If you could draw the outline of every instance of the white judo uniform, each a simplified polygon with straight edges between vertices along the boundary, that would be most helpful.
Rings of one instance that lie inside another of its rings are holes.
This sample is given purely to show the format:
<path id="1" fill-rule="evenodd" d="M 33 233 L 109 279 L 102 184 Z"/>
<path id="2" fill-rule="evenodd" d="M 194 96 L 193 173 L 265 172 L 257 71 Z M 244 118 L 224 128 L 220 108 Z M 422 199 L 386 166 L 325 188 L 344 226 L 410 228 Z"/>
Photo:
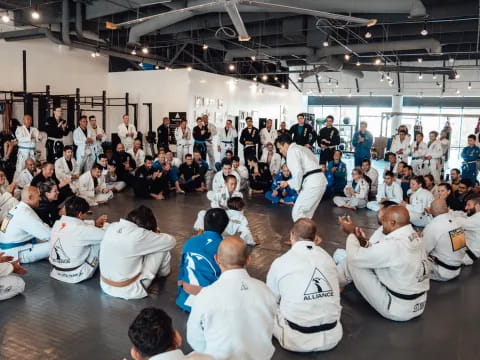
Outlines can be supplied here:
<path id="1" fill-rule="evenodd" d="M 25 186 L 29 186 L 30 185 L 33 178 L 36 174 L 31 174 L 29 170 L 25 168 L 19 173 L 15 175 L 14 181 L 19 189 L 23 189 Z"/>
<path id="2" fill-rule="evenodd" d="M 230 194 L 225 186 L 224 188 L 219 191 L 216 192 L 212 191 L 208 191 L 207 194 L 207 199 L 211 201 L 211 208 L 220 208 L 227 209 L 228 207 L 227 203 L 230 198 L 234 197 L 238 197 L 243 198 L 243 194 L 240 192 L 236 190 L 232 193 Z"/>
<path id="3" fill-rule="evenodd" d="M 301 352 L 322 351 L 329 350 L 336 346 L 342 338 L 343 332 L 340 320 L 341 311 L 339 283 L 336 267 L 332 257 L 324 250 L 310 241 L 300 241 L 295 243 L 289 251 L 273 262 L 267 276 L 267 284 L 276 296 L 279 304 L 274 327 L 274 335 L 282 347 L 291 351 Z"/>
<path id="4" fill-rule="evenodd" d="M 243 241 L 248 245 L 256 245 L 253 236 L 249 227 L 248 221 L 243 212 L 244 211 L 240 211 L 232 209 L 227 209 L 226 212 L 229 218 L 229 222 L 224 232 L 223 233 L 223 237 L 236 235 L 238 234 Z M 195 231 L 204 230 L 204 218 L 207 210 L 201 210 L 197 215 L 197 217 L 193 227 Z"/>
<path id="5" fill-rule="evenodd" d="M 191 360 L 215 360 L 214 358 L 210 356 L 205 354 L 201 354 L 196 352 L 192 352 L 186 355 L 180 349 L 176 349 L 174 350 L 173 350 L 156 355 L 149 357 L 149 360 L 180 360 L 184 359 Z"/>
<path id="6" fill-rule="evenodd" d="M 13 267 L 10 263 L 4 262 L 6 263 L 0 263 L 0 301 L 9 299 L 23 292 L 25 288 L 25 283 L 23 279 L 16 275 L 12 275 L 13 271 Z"/>
<path id="7" fill-rule="evenodd" d="M 136 153 L 134 152 L 133 148 L 127 152 L 131 155 L 136 164 L 136 168 L 138 168 L 144 164 L 145 158 L 145 154 L 144 150 L 140 149 L 138 149 Z"/>
<path id="8" fill-rule="evenodd" d="M 15 132 L 15 136 L 18 142 L 17 162 L 16 165 L 15 174 L 19 174 L 25 167 L 25 160 L 29 158 L 36 160 L 36 155 L 35 150 L 37 141 L 40 141 L 38 129 L 31 126 L 28 130 L 24 125 L 18 126 Z"/>
<path id="9" fill-rule="evenodd" d="M 97 187 L 95 187 L 94 179 L 89 170 L 82 175 L 80 177 L 78 181 L 78 195 L 83 198 L 88 202 L 90 206 L 95 206 L 100 203 L 104 203 L 113 198 L 113 194 L 111 190 L 107 192 L 101 192 L 107 188 L 104 177 L 102 175 L 97 179 L 98 183 Z"/>
<path id="10" fill-rule="evenodd" d="M 67 216 L 63 216 L 56 221 L 52 229 L 51 235 L 49 261 L 53 267 L 50 276 L 57 280 L 69 283 L 78 283 L 87 279 L 93 276 L 98 266 L 98 260 L 100 248 L 100 244 L 104 235 L 104 230 L 97 227 L 90 222 L 84 221 L 77 218 Z"/>
<path id="11" fill-rule="evenodd" d="M 245 269 L 234 269 L 223 272 L 217 281 L 201 290 L 195 299 L 187 324 L 187 340 L 190 346 L 196 351 L 211 355 L 217 360 L 266 360 L 271 358 L 274 352 L 274 348 L 271 341 L 274 324 L 274 319 L 277 307 L 274 295 L 268 287 L 262 282 L 249 276 Z"/>
<path id="12" fill-rule="evenodd" d="M 137 131 L 135 127 L 135 125 L 129 123 L 127 127 L 123 121 L 118 127 L 118 135 L 121 141 L 125 148 L 126 153 L 127 152 L 133 148 L 133 143 L 137 136 Z M 133 134 L 132 136 L 129 134 Z"/>
<path id="13" fill-rule="evenodd" d="M 221 151 L 220 152 L 220 160 L 222 160 L 226 155 L 226 151 L 229 150 L 233 152 L 234 150 L 234 144 L 235 140 L 238 136 L 237 130 L 233 128 L 233 127 L 227 130 L 224 126 L 218 131 L 218 134 L 219 138 L 218 138 Z"/>
<path id="14" fill-rule="evenodd" d="M 442 159 L 444 154 L 442 144 L 440 140 L 436 140 L 427 146 L 427 150 L 424 156 L 432 156 L 432 159 L 428 160 L 424 160 L 424 166 L 429 169 L 428 173 L 429 173 L 434 177 L 434 181 L 436 184 L 440 183 L 440 177 L 442 166 Z"/>
<path id="15" fill-rule="evenodd" d="M 9 211 L 7 215 L 3 218 L 0 228 L 0 251 L 4 252 L 6 256 L 12 256 L 16 259 L 20 259 L 20 263 L 31 263 L 48 257 L 49 251 L 50 227 L 42 221 L 31 207 L 23 202 L 19 202 L 16 207 Z"/>
<path id="16" fill-rule="evenodd" d="M 232 170 L 232 173 L 237 174 L 240 178 L 240 191 L 246 190 L 248 187 L 248 182 L 249 176 L 248 169 L 243 165 L 239 165 L 238 168 Z"/>
<path id="17" fill-rule="evenodd" d="M 403 200 L 403 191 L 400 184 L 394 180 L 391 185 L 386 185 L 385 183 L 381 184 L 378 190 L 376 197 L 376 201 L 371 201 L 367 203 L 367 208 L 373 211 L 377 211 L 380 209 L 381 205 L 380 201 L 385 198 L 398 204 L 400 204 Z"/>
<path id="18" fill-rule="evenodd" d="M 370 191 L 372 194 L 376 194 L 378 190 L 378 184 L 379 174 L 377 170 L 375 168 L 371 167 L 369 171 L 365 174 L 371 179 Z"/>
<path id="19" fill-rule="evenodd" d="M 109 225 L 101 242 L 100 255 L 100 267 L 101 275 L 110 281 L 119 282 L 135 279 L 131 284 L 121 287 L 109 285 L 101 279 L 100 284 L 103 291 L 112 296 L 127 299 L 139 299 L 147 296 L 147 290 L 155 276 L 167 276 L 170 272 L 170 251 L 175 245 L 176 241 L 173 236 L 163 233 L 156 233 L 142 228 L 131 222 L 121 218 L 120 221 Z"/>
<path id="20" fill-rule="evenodd" d="M 447 213 L 435 217 L 423 230 L 423 240 L 430 265 L 430 279 L 440 281 L 448 281 L 460 275 L 462 262 L 466 253 L 466 236 L 464 230 L 460 227 L 453 214 Z"/>
<path id="21" fill-rule="evenodd" d="M 390 152 L 397 154 L 397 162 L 399 162 L 403 161 L 407 163 L 408 163 L 408 157 L 411 151 L 410 144 L 410 138 L 409 136 L 405 136 L 404 140 L 402 142 L 399 135 L 396 135 L 391 143 Z M 403 154 L 398 154 L 397 152 L 401 150 L 403 150 Z"/>
<path id="22" fill-rule="evenodd" d="M 421 239 L 410 225 L 406 225 L 386 235 L 384 239 L 376 243 L 371 243 L 368 248 L 361 247 L 356 235 L 350 234 L 347 239 L 346 250 L 347 254 L 346 265 L 347 274 L 340 274 L 340 278 L 352 279 L 357 289 L 371 306 L 387 319 L 398 321 L 407 321 L 421 315 L 425 308 L 429 286 L 429 266 L 424 245 Z"/>
<path id="23" fill-rule="evenodd" d="M 282 164 L 282 159 L 280 155 L 274 151 L 271 158 L 270 162 L 269 167 L 270 172 L 273 176 L 280 172 L 280 171 Z M 262 155 L 260 162 L 262 162 L 267 163 L 268 159 L 268 150 L 265 150 Z"/>
<path id="24" fill-rule="evenodd" d="M 293 177 L 288 182 L 289 186 L 296 191 L 299 195 L 292 209 L 292 217 L 294 222 L 301 218 L 312 218 L 322 198 L 327 186 L 327 181 L 325 175 L 320 170 L 319 163 L 313 152 L 303 146 L 292 143 L 288 149 L 286 159 L 287 165 Z"/>
<path id="25" fill-rule="evenodd" d="M 106 141 L 106 135 L 104 130 L 97 126 L 97 128 L 92 128 L 89 123 L 88 127 L 89 133 L 91 133 L 95 141 L 93 145 L 93 149 L 94 161 L 98 161 L 98 155 L 103 154 L 103 150 L 102 143 Z M 97 139 L 97 136 L 100 136 L 100 139 Z"/>
<path id="26" fill-rule="evenodd" d="M 176 155 L 182 163 L 185 161 L 185 155 L 190 153 L 190 150 L 192 142 L 192 136 L 190 128 L 186 127 L 185 131 L 180 127 L 176 127 L 174 134 L 176 142 Z"/>
<path id="27" fill-rule="evenodd" d="M 278 136 L 277 132 L 273 127 L 269 130 L 265 127 L 259 131 L 260 142 L 262 149 L 262 157 L 266 150 L 266 148 L 268 143 L 271 143 L 275 147 L 275 143 Z"/>
<path id="28" fill-rule="evenodd" d="M 479 256 L 480 258 L 480 213 L 476 213 L 471 216 L 466 216 L 466 214 L 462 212 L 455 212 L 455 219 L 459 226 L 465 230 L 467 247 L 463 262 L 464 265 L 472 265 L 474 261 L 476 261 Z"/>
<path id="29" fill-rule="evenodd" d="M 79 168 L 76 160 L 72 157 L 71 161 L 72 169 L 70 169 L 64 156 L 55 161 L 55 175 L 59 181 L 63 181 L 65 179 L 71 179 L 70 187 L 74 193 L 78 193 L 78 179 L 72 180 L 72 176 L 79 176 Z"/>
<path id="30" fill-rule="evenodd" d="M 2 221 L 4 217 L 8 214 L 8 212 L 14 208 L 19 202 L 12 194 L 8 192 L 1 189 L 0 190 L 0 221 Z"/>
<path id="31" fill-rule="evenodd" d="M 412 153 L 412 158 L 411 165 L 413 169 L 414 174 L 418 176 L 419 175 L 423 176 L 429 174 L 429 168 L 427 164 L 428 160 L 424 161 L 422 157 L 426 155 L 428 148 L 426 143 L 422 141 L 419 145 L 415 142 L 411 145 Z"/>
<path id="32" fill-rule="evenodd" d="M 111 172 L 110 174 L 107 169 L 103 169 L 102 171 L 102 175 L 103 181 L 108 189 L 111 190 L 114 188 L 119 192 L 123 190 L 127 185 L 124 181 L 118 181 L 118 177 L 115 172 L 114 176 Z"/>
<path id="33" fill-rule="evenodd" d="M 421 227 L 425 227 L 432 219 L 431 215 L 425 213 L 425 208 L 429 208 L 434 198 L 432 194 L 428 189 L 420 188 L 414 192 L 410 195 L 409 204 L 406 205 L 406 207 L 409 212 L 410 218 L 410 222 L 415 226 Z"/>
<path id="34" fill-rule="evenodd" d="M 77 171 L 79 174 L 91 169 L 95 161 L 94 150 L 94 143 L 87 143 L 87 138 L 95 140 L 95 134 L 92 133 L 90 127 L 86 129 L 87 134 L 78 126 L 73 133 L 73 143 L 77 146 L 76 153 L 77 167 Z"/>
<path id="35" fill-rule="evenodd" d="M 344 190 L 345 197 L 335 196 L 333 199 L 334 204 L 339 207 L 346 205 L 361 208 L 365 207 L 367 204 L 369 193 L 369 185 L 367 181 L 362 178 L 357 182 L 353 188 L 354 192 L 354 196 L 347 193 L 347 189 L 353 187 L 350 185 L 346 186 Z"/>
<path id="36" fill-rule="evenodd" d="M 222 171 L 219 171 L 214 175 L 212 183 L 212 191 L 215 192 L 221 192 L 226 188 L 225 185 L 225 181 L 224 176 Z M 236 191 L 240 191 L 241 180 L 240 175 L 236 172 L 232 171 L 232 175 L 236 176 L 237 182 Z"/>

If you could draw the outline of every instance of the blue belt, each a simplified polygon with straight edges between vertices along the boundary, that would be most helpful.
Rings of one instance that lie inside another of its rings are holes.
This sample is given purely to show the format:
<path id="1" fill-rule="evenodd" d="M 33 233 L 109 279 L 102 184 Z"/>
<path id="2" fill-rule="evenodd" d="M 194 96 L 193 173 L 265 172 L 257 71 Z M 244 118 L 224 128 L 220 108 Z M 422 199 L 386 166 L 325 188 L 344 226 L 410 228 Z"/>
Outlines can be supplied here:
<path id="1" fill-rule="evenodd" d="M 205 145 L 206 143 L 207 142 L 203 141 L 194 140 L 194 143 L 201 144 L 201 145 Z"/>
<path id="2" fill-rule="evenodd" d="M 18 149 L 34 150 L 36 149 L 33 147 L 32 147 L 18 146 Z"/>
<path id="3" fill-rule="evenodd" d="M 6 250 L 11 249 L 29 244 L 33 244 L 36 242 L 35 239 L 31 239 L 23 242 L 17 243 L 0 243 L 0 249 L 2 250 Z"/>

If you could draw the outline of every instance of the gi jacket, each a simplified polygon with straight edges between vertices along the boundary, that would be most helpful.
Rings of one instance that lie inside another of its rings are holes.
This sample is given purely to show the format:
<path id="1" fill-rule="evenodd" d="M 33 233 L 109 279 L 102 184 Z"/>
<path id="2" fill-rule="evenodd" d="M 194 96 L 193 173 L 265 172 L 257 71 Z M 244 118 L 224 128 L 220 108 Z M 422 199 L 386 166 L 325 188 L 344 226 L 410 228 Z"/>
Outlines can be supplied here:
<path id="1" fill-rule="evenodd" d="M 315 142 L 316 139 L 316 135 L 312 127 L 308 124 L 304 123 L 303 128 L 301 133 L 299 135 L 299 129 L 298 129 L 300 125 L 298 124 L 293 125 L 290 129 L 289 132 L 292 137 L 292 139 L 296 144 L 304 146 L 304 145 L 308 144 L 312 146 Z"/>
<path id="2" fill-rule="evenodd" d="M 319 147 L 322 144 L 327 146 L 328 147 L 334 147 L 340 144 L 340 138 L 338 129 L 334 127 L 328 128 L 329 127 L 325 127 L 320 130 L 317 139 Z M 324 140 L 327 140 L 331 142 L 329 143 L 325 142 Z"/>
<path id="3" fill-rule="evenodd" d="M 245 147 L 255 146 L 255 145 L 259 144 L 260 139 L 259 134 L 259 130 L 253 126 L 250 130 L 248 127 L 242 130 L 240 138 L 240 143 Z M 247 140 L 248 141 L 253 143 L 247 144 L 246 144 Z"/>

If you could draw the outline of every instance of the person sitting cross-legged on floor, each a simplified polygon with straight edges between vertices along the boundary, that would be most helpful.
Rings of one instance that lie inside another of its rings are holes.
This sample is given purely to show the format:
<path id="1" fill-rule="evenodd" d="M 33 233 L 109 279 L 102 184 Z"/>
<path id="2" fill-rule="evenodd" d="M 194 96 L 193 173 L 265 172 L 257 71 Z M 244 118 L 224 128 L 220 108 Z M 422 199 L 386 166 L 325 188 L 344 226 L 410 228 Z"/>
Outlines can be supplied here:
<path id="1" fill-rule="evenodd" d="M 243 194 L 237 190 L 238 186 L 237 178 L 233 175 L 226 175 L 223 188 L 219 191 L 216 192 L 212 190 L 207 192 L 207 197 L 211 202 L 211 208 L 220 208 L 227 209 L 227 202 L 230 198 L 234 197 L 238 197 L 243 198 Z"/>
<path id="2" fill-rule="evenodd" d="M 168 314 L 162 310 L 157 308 L 149 307 L 142 310 L 137 316 L 131 324 L 128 331 L 128 335 L 132 345 L 130 352 L 131 357 L 135 360 L 169 360 L 179 360 L 183 359 L 198 360 L 214 360 L 212 356 L 193 352 L 185 356 L 180 348 L 182 344 L 182 338 L 178 331 L 173 328 L 172 320 Z"/>
<path id="3" fill-rule="evenodd" d="M 98 260 L 100 248 L 100 244 L 104 236 L 104 232 L 103 227 L 107 219 L 106 215 L 102 215 L 95 221 L 85 220 L 90 209 L 90 206 L 86 200 L 80 197 L 75 196 L 68 199 L 65 204 L 65 214 L 60 219 L 56 221 L 52 229 L 51 235 L 49 260 L 53 268 L 50 274 L 51 277 L 57 280 L 69 283 L 78 283 L 90 278 L 93 276 L 98 266 Z"/>
<path id="4" fill-rule="evenodd" d="M 270 190 L 272 183 L 272 176 L 269 169 L 268 164 L 260 162 L 254 157 L 247 158 L 247 162 L 249 173 L 249 183 L 250 193 L 264 193 Z"/>
<path id="5" fill-rule="evenodd" d="M 333 199 L 334 204 L 339 207 L 343 207 L 349 209 L 354 210 L 365 207 L 367 203 L 369 192 L 369 185 L 364 177 L 362 169 L 356 166 L 352 172 L 353 181 L 351 186 L 347 185 L 344 190 L 345 197 L 335 196 Z"/>
<path id="6" fill-rule="evenodd" d="M 376 197 L 376 201 L 371 201 L 367 203 L 367 209 L 374 211 L 378 211 L 382 203 L 388 201 L 392 201 L 399 205 L 403 200 L 403 192 L 400 184 L 395 180 L 393 172 L 387 170 L 384 174 L 384 183 L 379 185 L 378 191 Z"/>
<path id="7" fill-rule="evenodd" d="M 53 228 L 54 223 L 61 217 L 59 213 L 58 201 L 59 191 L 57 185 L 51 180 L 46 180 L 48 181 L 39 184 L 39 188 L 41 199 L 38 207 L 34 209 L 36 213 L 44 223 Z"/>
<path id="8" fill-rule="evenodd" d="M 102 175 L 102 166 L 99 164 L 94 164 L 92 168 L 84 174 L 80 176 L 78 183 L 78 195 L 83 198 L 88 202 L 90 206 L 96 206 L 100 204 L 104 204 L 113 198 L 113 192 L 108 189 L 105 183 L 105 179 Z"/>
<path id="9" fill-rule="evenodd" d="M 291 179 L 291 174 L 286 163 L 281 167 L 281 170 L 275 177 L 272 184 L 271 190 L 265 193 L 265 198 L 275 204 L 279 203 L 293 206 L 298 196 L 297 192 L 289 186 L 285 188 L 281 188 L 279 185 L 280 181 L 287 181 Z"/>
<path id="10" fill-rule="evenodd" d="M 170 250 L 174 248 L 176 241 L 174 237 L 165 233 L 161 233 L 157 225 L 157 221 L 151 209 L 144 206 L 141 206 L 129 212 L 126 218 L 109 225 L 100 246 L 100 265 L 101 279 L 100 284 L 103 291 L 111 296 L 127 299 L 137 299 L 148 296 L 147 290 L 156 276 L 167 276 L 170 272 L 170 261 L 171 257 Z"/>
<path id="11" fill-rule="evenodd" d="M 185 161 L 180 167 L 178 173 L 178 180 L 180 184 L 181 189 L 186 192 L 203 192 L 207 190 L 205 183 L 205 173 L 198 164 L 198 163 L 194 161 L 191 154 L 187 154 L 185 157 Z"/>
<path id="12" fill-rule="evenodd" d="M 4 256 L 4 252 L 0 252 L 0 301 L 9 299 L 13 297 L 22 293 L 25 288 L 25 284 L 24 280 L 17 276 L 11 274 L 17 274 L 22 275 L 27 273 L 27 269 L 23 268 L 19 263 L 19 259 L 15 260 L 14 261 L 13 256 Z"/>
<path id="13" fill-rule="evenodd" d="M 343 193 L 344 188 L 347 184 L 347 169 L 346 165 L 342 160 L 342 152 L 339 150 L 335 150 L 333 154 L 333 160 L 327 162 L 326 171 L 331 173 L 333 176 L 333 186 L 328 189 L 330 193 L 329 195 L 337 195 Z"/>
<path id="14" fill-rule="evenodd" d="M 162 170 L 155 170 L 153 167 L 153 158 L 147 155 L 144 160 L 144 164 L 135 171 L 135 182 L 134 191 L 136 196 L 146 198 L 150 197 L 159 200 L 163 200 L 169 195 L 170 189 L 168 176 L 164 174 Z"/>

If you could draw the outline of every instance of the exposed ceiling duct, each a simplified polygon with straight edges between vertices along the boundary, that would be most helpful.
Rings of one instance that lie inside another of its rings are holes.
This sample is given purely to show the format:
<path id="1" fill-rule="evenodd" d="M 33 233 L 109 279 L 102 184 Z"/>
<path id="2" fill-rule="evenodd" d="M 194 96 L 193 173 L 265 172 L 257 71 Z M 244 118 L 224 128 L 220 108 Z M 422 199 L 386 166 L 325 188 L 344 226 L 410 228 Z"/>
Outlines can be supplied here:
<path id="1" fill-rule="evenodd" d="M 75 22 L 75 31 L 78 38 L 78 39 L 83 40 L 84 37 L 83 32 L 83 19 L 82 10 L 83 6 L 82 2 L 78 1 L 76 3 Z"/>
<path id="2" fill-rule="evenodd" d="M 69 45 L 71 44 L 70 35 L 70 17 L 69 0 L 63 0 L 62 3 L 62 40 L 64 44 Z"/>
<path id="3" fill-rule="evenodd" d="M 352 69 L 346 69 L 343 61 L 341 57 L 336 57 L 330 56 L 332 57 L 325 58 L 323 62 L 319 65 L 310 70 L 303 72 L 298 76 L 303 80 L 314 75 L 316 75 L 321 72 L 336 71 L 336 72 L 341 71 L 345 75 L 360 79 L 364 78 L 363 72 L 356 68 Z"/>
<path id="4" fill-rule="evenodd" d="M 276 57 L 291 56 L 295 55 L 302 56 L 313 57 L 315 53 L 315 49 L 303 46 L 304 47 L 287 47 L 271 48 L 251 49 L 247 48 L 233 49 L 226 52 L 225 56 L 224 61 L 227 62 L 231 61 L 236 58 L 241 58 L 255 56 L 259 59 L 261 59 L 264 57 Z"/>

